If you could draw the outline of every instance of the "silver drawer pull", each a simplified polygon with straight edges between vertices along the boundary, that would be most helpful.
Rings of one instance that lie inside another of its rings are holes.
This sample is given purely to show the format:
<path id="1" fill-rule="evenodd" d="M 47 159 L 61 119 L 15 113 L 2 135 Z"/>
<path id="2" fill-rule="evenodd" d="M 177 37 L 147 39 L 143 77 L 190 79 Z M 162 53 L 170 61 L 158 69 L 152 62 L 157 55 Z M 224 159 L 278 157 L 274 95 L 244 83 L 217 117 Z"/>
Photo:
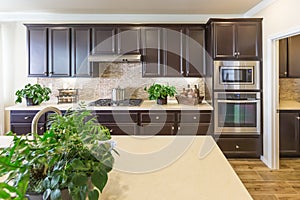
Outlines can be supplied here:
<path id="1" fill-rule="evenodd" d="M 172 128 L 173 131 L 175 129 L 173 125 Z"/>
<path id="2" fill-rule="evenodd" d="M 195 120 L 198 118 L 195 116 L 192 118 Z"/>
<path id="3" fill-rule="evenodd" d="M 24 119 L 26 120 L 30 119 L 30 116 L 25 116 Z"/>
<path id="4" fill-rule="evenodd" d="M 178 130 L 181 130 L 181 127 L 178 127 Z"/>
<path id="5" fill-rule="evenodd" d="M 41 127 L 40 126 L 40 130 L 43 130 L 45 128 Z"/>
<path id="6" fill-rule="evenodd" d="M 239 145 L 236 145 L 235 148 L 238 149 L 240 148 Z"/>
<path id="7" fill-rule="evenodd" d="M 300 117 L 296 117 L 297 120 L 300 120 Z"/>
<path id="8" fill-rule="evenodd" d="M 155 117 L 156 121 L 157 120 L 161 118 L 158 116 Z"/>

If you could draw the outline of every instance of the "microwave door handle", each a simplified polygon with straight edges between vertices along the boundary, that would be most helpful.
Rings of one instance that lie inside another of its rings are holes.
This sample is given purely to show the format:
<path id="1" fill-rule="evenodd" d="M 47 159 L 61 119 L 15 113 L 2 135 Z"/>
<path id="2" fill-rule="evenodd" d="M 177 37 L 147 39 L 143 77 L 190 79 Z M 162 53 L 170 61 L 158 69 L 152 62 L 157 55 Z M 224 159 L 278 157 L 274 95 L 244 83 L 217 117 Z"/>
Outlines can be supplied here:
<path id="1" fill-rule="evenodd" d="M 217 100 L 217 102 L 222 103 L 245 103 L 243 104 L 252 103 L 257 103 L 261 100 Z"/>

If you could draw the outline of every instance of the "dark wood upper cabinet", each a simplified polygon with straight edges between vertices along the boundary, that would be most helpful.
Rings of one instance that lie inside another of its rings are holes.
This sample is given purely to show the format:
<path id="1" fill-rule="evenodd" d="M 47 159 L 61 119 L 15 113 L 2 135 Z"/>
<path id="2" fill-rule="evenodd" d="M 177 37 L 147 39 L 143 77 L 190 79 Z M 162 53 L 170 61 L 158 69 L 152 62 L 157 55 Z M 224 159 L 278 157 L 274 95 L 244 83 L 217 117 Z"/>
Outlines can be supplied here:
<path id="1" fill-rule="evenodd" d="M 162 42 L 162 28 L 158 27 L 143 27 L 141 30 L 141 46 L 143 59 L 142 70 L 142 76 L 145 77 L 158 77 L 162 76 L 163 73 L 162 68 L 162 54 L 161 50 Z"/>
<path id="2" fill-rule="evenodd" d="M 284 39 L 279 40 L 279 76 L 280 78 L 284 78 L 288 76 L 288 39 L 286 38 Z"/>
<path id="3" fill-rule="evenodd" d="M 206 70 L 205 65 L 206 67 L 206 61 L 205 56 L 206 58 L 205 41 L 205 32 L 204 28 L 200 26 L 195 26 L 197 27 L 188 27 L 186 31 L 186 43 L 185 41 L 186 48 L 185 61 L 186 59 L 185 68 L 185 76 L 190 77 L 201 77 L 205 75 L 206 74 Z"/>
<path id="4" fill-rule="evenodd" d="M 164 76 L 169 77 L 174 77 L 183 76 L 184 74 L 184 56 L 184 43 L 183 38 L 184 32 L 184 28 L 179 25 L 178 26 L 170 27 L 165 27 L 162 29 L 163 31 L 162 39 L 163 43 L 162 49 L 163 53 L 163 72 Z"/>
<path id="5" fill-rule="evenodd" d="M 141 39 L 142 37 L 143 60 L 143 77 L 202 77 L 205 73 L 205 38 L 204 29 L 201 25 L 197 26 L 191 25 L 162 25 L 155 27 L 148 27 L 142 28 L 142 32 Z"/>
<path id="6" fill-rule="evenodd" d="M 116 38 L 117 28 L 115 27 L 102 26 L 98 26 L 93 28 L 93 48 L 92 52 L 94 53 L 103 54 L 115 54 L 117 53 L 116 44 Z"/>
<path id="7" fill-rule="evenodd" d="M 49 76 L 56 77 L 63 76 L 61 77 L 71 76 L 71 29 L 68 27 L 53 27 L 49 28 L 49 52 L 48 50 L 49 58 Z"/>
<path id="8" fill-rule="evenodd" d="M 47 58 L 48 50 L 47 46 L 48 42 L 47 37 L 47 27 L 35 27 L 27 26 L 27 36 L 28 58 L 28 76 L 33 77 L 37 76 L 39 77 L 48 76 L 48 63 Z"/>
<path id="9" fill-rule="evenodd" d="M 140 53 L 141 39 L 140 34 L 140 27 L 120 27 L 122 28 L 118 28 L 118 32 L 117 37 L 118 54 L 125 54 L 136 53 Z"/>
<path id="10" fill-rule="evenodd" d="M 92 29 L 88 27 L 75 27 L 73 28 L 72 29 L 72 64 L 72 76 L 79 77 L 92 77 L 97 76 L 99 72 L 98 67 L 93 67 L 93 63 L 89 62 L 88 59 L 88 55 L 90 54 L 91 48 L 91 39 Z"/>
<path id="11" fill-rule="evenodd" d="M 211 19 L 208 23 L 212 26 L 211 33 L 213 35 L 211 38 L 213 42 L 212 55 L 214 59 L 226 59 L 249 60 L 260 60 L 262 57 L 262 20 L 257 18 L 253 19 L 246 18 L 244 19 L 228 19 L 230 20 L 222 19 Z"/>
<path id="12" fill-rule="evenodd" d="M 295 35 L 297 36 L 294 36 L 279 40 L 279 77 L 282 78 L 300 78 L 300 59 L 299 55 L 300 47 L 300 35 Z"/>

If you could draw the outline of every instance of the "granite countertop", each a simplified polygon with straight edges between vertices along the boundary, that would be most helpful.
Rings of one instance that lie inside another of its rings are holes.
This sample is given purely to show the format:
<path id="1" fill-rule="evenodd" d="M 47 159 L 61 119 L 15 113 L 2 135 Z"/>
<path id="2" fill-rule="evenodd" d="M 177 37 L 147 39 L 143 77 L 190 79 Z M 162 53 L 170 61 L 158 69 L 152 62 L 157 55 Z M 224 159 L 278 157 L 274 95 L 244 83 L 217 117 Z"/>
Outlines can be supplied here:
<path id="1" fill-rule="evenodd" d="M 114 106 L 88 107 L 88 109 L 97 110 L 209 110 L 207 111 L 213 110 L 213 107 L 210 105 L 205 101 L 204 100 L 201 104 L 195 105 L 188 105 L 178 104 L 176 100 L 168 100 L 168 104 L 166 105 L 157 105 L 155 101 L 149 100 L 144 100 L 142 104 L 139 106 Z M 66 104 L 44 103 L 40 104 L 42 105 L 34 106 L 27 106 L 24 104 L 19 104 L 11 106 L 5 108 L 5 110 L 40 110 L 48 106 L 52 106 L 56 107 L 61 110 L 66 110 L 70 108 L 74 109 L 78 107 L 78 105 L 76 104 Z M 87 104 L 90 102 L 86 102 Z"/>
<path id="2" fill-rule="evenodd" d="M 284 101 L 280 100 L 279 105 L 279 110 L 300 110 L 300 102 L 294 100 L 294 101 L 292 100 L 288 101 Z"/>
<path id="3" fill-rule="evenodd" d="M 168 200 L 199 199 L 220 199 L 243 200 L 252 199 L 247 190 L 211 136 L 158 136 L 145 138 L 126 136 L 113 136 L 112 138 L 116 143 L 116 148 L 120 156 L 115 155 L 115 163 L 113 169 L 109 174 L 108 181 L 99 199 L 104 200 L 139 200 L 144 199 L 159 200 L 164 199 Z M 0 136 L 0 145 L 4 138 L 10 136 Z"/>

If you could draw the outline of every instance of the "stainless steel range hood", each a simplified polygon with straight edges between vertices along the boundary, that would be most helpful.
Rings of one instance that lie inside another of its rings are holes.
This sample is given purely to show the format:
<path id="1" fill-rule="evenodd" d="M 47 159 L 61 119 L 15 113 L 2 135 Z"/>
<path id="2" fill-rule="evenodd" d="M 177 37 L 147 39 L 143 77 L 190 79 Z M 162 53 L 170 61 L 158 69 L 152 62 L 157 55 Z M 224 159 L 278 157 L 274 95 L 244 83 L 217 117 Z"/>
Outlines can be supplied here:
<path id="1" fill-rule="evenodd" d="M 133 63 L 137 63 L 141 62 L 141 55 L 139 54 L 124 54 L 126 55 L 113 54 L 105 55 L 101 54 L 92 54 L 91 56 L 90 54 L 88 58 L 89 62 L 112 63 L 126 63 L 128 62 Z"/>

